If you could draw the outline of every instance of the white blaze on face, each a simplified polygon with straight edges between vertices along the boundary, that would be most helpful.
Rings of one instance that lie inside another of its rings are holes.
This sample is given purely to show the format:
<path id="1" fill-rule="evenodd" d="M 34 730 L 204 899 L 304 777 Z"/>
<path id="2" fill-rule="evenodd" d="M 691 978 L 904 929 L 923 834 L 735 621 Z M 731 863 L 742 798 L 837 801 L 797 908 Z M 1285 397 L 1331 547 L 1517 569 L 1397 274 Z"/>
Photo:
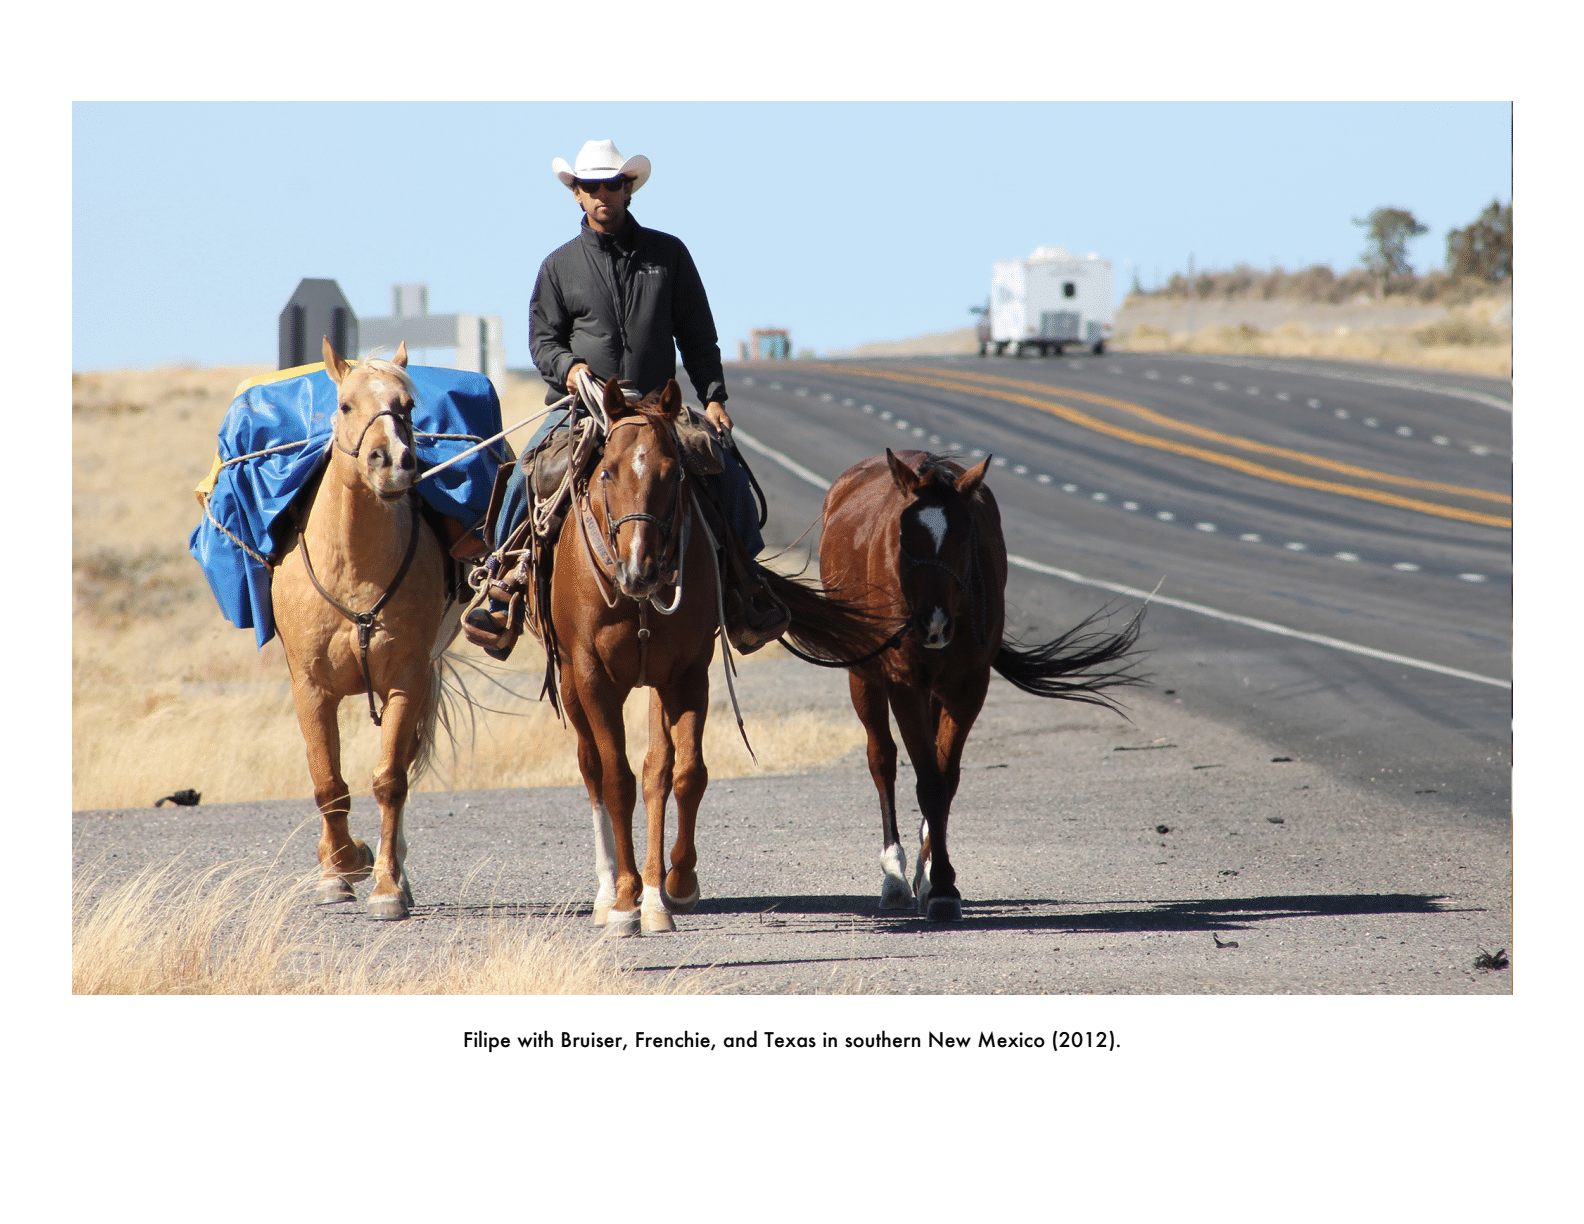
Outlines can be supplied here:
<path id="1" fill-rule="evenodd" d="M 936 505 L 918 510 L 917 521 L 928 530 L 933 541 L 936 553 L 938 554 L 944 541 L 946 530 L 946 516 L 944 510 Z"/>
<path id="2" fill-rule="evenodd" d="M 634 454 L 632 461 L 632 467 L 635 474 L 641 478 L 645 476 L 647 471 L 645 461 L 646 455 L 646 451 L 643 447 L 639 447 Z"/>

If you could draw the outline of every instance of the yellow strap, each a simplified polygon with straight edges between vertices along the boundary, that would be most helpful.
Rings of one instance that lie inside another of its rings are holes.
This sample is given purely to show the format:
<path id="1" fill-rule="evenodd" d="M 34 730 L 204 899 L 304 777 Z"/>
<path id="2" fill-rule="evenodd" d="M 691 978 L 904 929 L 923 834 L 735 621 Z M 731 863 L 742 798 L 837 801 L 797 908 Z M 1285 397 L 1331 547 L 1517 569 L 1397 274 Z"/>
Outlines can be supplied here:
<path id="1" fill-rule="evenodd" d="M 236 389 L 233 398 L 240 396 L 252 387 L 264 385 L 290 378 L 307 375 L 325 369 L 324 361 L 288 368 L 247 379 L 240 383 Z"/>
<path id="2" fill-rule="evenodd" d="M 208 497 L 212 494 L 223 465 L 220 455 L 217 451 L 211 468 L 207 476 L 193 489 L 200 506 L 206 506 Z"/>

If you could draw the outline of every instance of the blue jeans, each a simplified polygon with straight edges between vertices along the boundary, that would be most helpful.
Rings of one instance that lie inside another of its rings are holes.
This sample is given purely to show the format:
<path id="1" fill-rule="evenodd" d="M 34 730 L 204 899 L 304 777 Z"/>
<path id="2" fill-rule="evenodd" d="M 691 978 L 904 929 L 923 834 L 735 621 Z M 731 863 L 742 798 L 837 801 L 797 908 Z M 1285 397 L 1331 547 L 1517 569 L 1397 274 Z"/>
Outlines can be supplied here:
<path id="1" fill-rule="evenodd" d="M 750 558 L 756 557 L 764 545 L 758 522 L 758 510 L 747 473 L 739 461 L 733 447 L 723 445 L 724 469 L 720 475 L 699 478 L 710 484 L 720 501 L 728 521 Z M 524 461 L 538 444 L 554 430 L 568 422 L 567 414 L 562 410 L 547 415 L 524 445 L 508 483 L 496 521 L 492 526 L 492 543 L 498 547 L 523 519 L 527 512 Z"/>

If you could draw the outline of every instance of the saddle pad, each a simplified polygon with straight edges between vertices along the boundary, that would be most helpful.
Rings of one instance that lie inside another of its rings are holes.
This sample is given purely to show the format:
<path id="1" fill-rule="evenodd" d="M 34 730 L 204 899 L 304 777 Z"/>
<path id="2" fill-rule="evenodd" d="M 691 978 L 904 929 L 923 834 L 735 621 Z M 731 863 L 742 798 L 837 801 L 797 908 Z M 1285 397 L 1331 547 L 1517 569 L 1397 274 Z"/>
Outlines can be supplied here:
<path id="1" fill-rule="evenodd" d="M 253 628 L 259 648 L 275 635 L 268 560 L 291 531 L 283 525 L 277 539 L 276 520 L 327 459 L 337 390 L 320 362 L 242 383 L 221 424 L 214 468 L 195 492 L 206 513 L 190 536 L 189 549 L 203 570 L 223 614 L 237 628 Z M 414 434 L 420 467 L 433 467 L 501 431 L 500 403 L 492 383 L 481 373 L 412 365 L 406 370 L 415 385 Z M 501 442 L 417 485 L 422 501 L 440 513 L 474 526 L 487 511 L 496 469 L 507 450 Z"/>

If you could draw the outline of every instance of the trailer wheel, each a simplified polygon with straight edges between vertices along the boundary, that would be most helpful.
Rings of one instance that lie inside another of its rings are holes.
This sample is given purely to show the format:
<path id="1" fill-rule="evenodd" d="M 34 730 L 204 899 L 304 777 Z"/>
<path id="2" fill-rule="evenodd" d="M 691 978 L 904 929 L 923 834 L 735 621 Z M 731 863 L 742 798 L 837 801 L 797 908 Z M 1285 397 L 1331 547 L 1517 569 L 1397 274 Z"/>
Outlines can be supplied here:
<path id="1" fill-rule="evenodd" d="M 1023 342 L 1016 342 L 1014 354 L 1016 358 L 1023 358 L 1025 346 Z"/>
<path id="2" fill-rule="evenodd" d="M 1063 355 L 1064 343 L 1059 341 L 1053 344 L 1052 348 L 1055 356 L 1059 358 Z"/>
<path id="3" fill-rule="evenodd" d="M 1105 342 L 1101 340 L 1095 343 L 1092 347 L 1092 351 L 1095 356 L 1103 355 L 1105 349 Z"/>
<path id="4" fill-rule="evenodd" d="M 1004 356 L 1007 345 L 1007 342 L 995 342 L 994 348 L 994 352 L 997 357 Z"/>

